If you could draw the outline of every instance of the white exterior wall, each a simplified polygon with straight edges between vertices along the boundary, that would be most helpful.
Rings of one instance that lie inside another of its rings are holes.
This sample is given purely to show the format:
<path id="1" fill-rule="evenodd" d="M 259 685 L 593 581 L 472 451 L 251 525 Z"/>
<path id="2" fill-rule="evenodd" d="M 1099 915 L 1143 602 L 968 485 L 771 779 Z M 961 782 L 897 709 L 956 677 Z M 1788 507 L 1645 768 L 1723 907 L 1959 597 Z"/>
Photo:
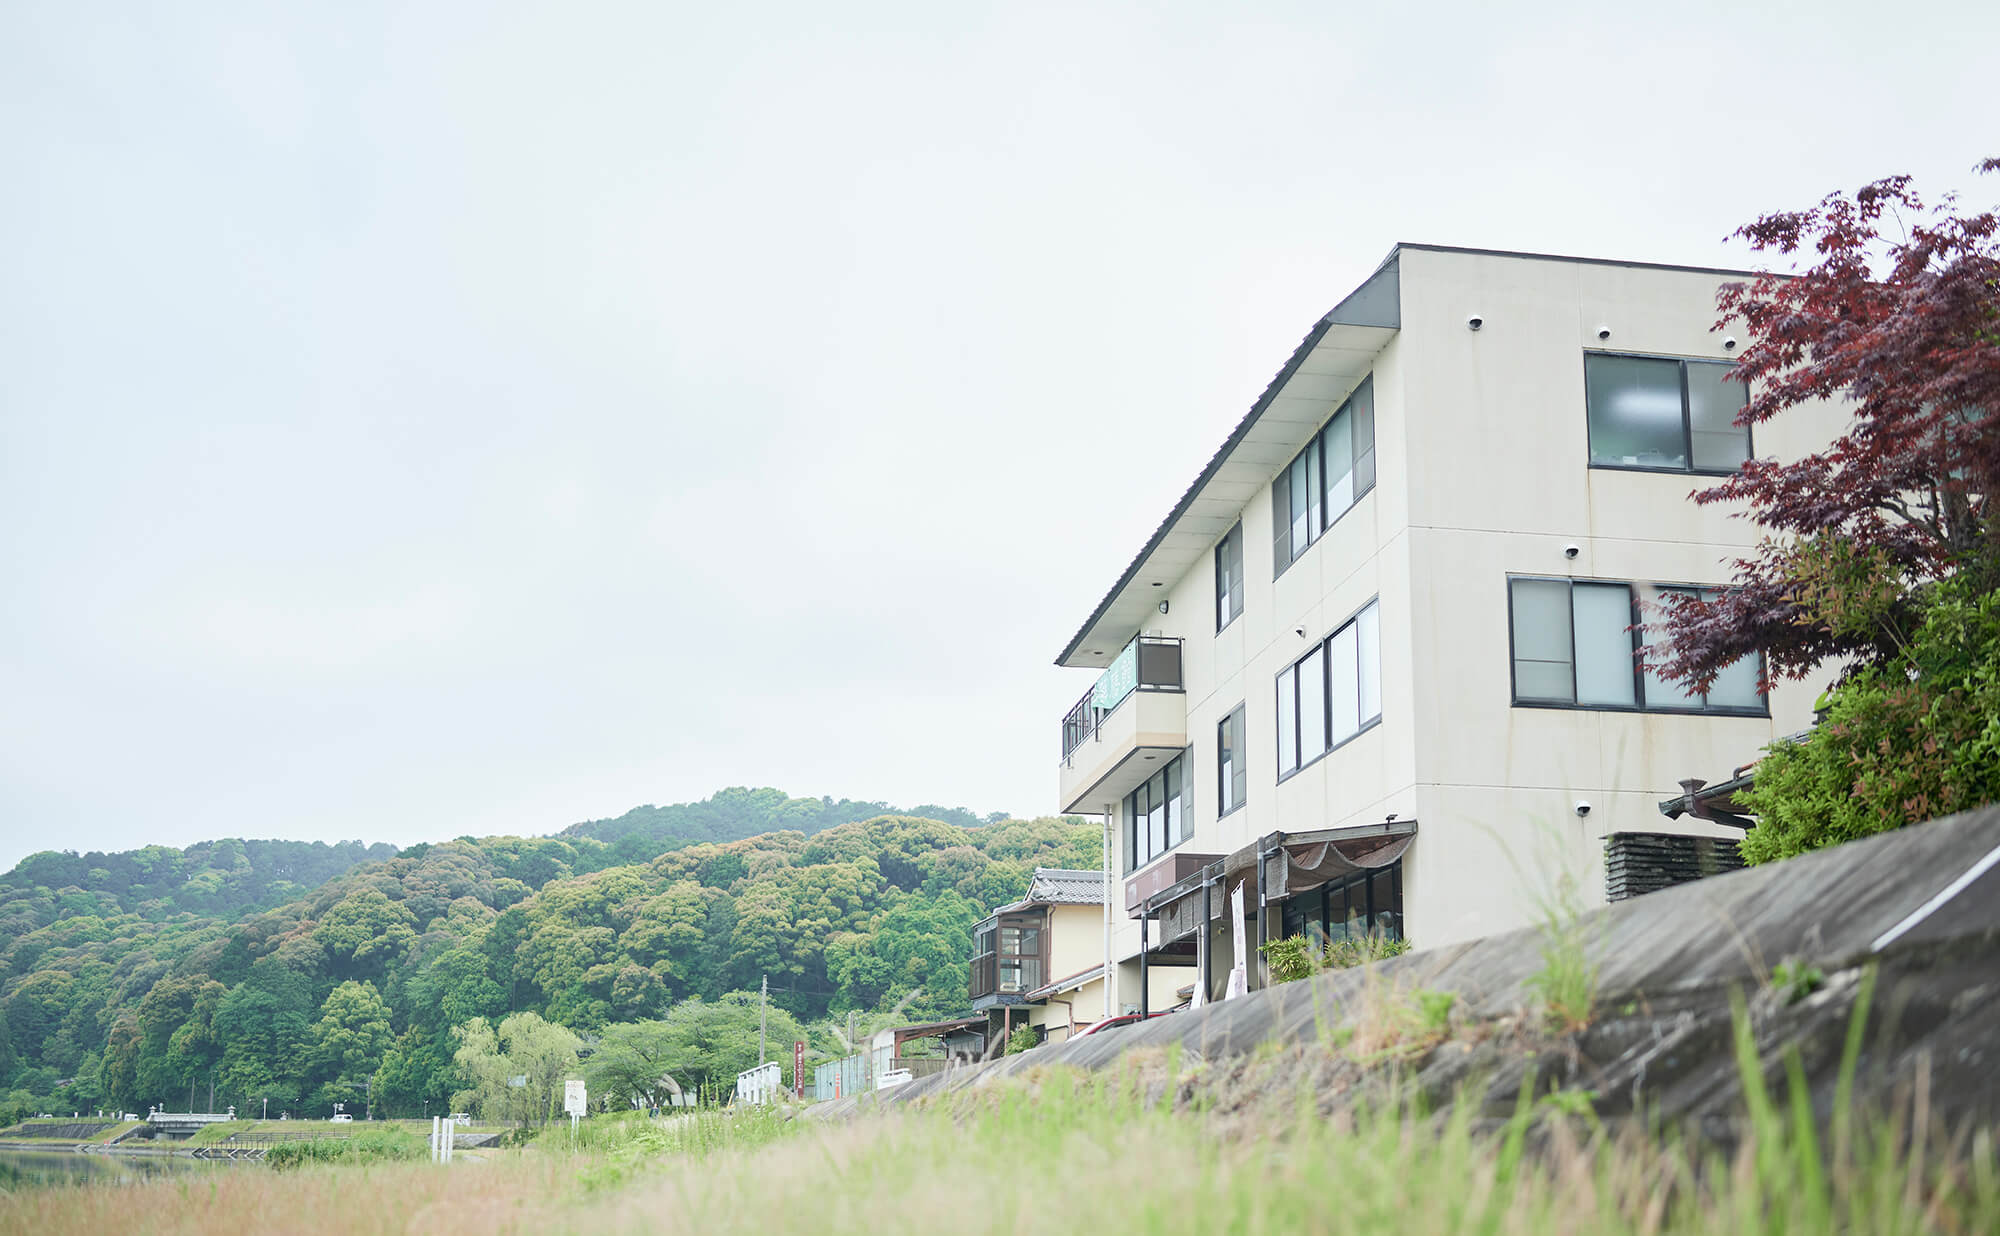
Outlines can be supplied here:
<path id="1" fill-rule="evenodd" d="M 1714 478 L 1589 468 L 1583 352 L 1596 349 L 1727 360 L 1714 320 L 1719 274 L 1405 248 L 1400 252 L 1401 326 L 1373 365 L 1378 484 L 1274 581 L 1269 483 L 1244 506 L 1245 612 L 1215 633 L 1212 555 L 1169 587 L 1170 612 L 1147 626 L 1184 639 L 1191 837 L 1177 852 L 1228 854 L 1263 834 L 1379 822 L 1391 811 L 1420 825 L 1404 865 L 1407 932 L 1419 946 L 1440 945 L 1530 922 L 1562 871 L 1570 872 L 1586 905 L 1603 900 L 1602 838 L 1615 831 L 1735 833 L 1657 812 L 1685 776 L 1718 781 L 1777 737 L 1803 729 L 1824 682 L 1776 684 L 1769 719 L 1513 707 L 1507 577 L 1521 574 L 1663 583 L 1726 583 L 1731 561 L 1758 540 L 1757 526 L 1687 498 Z M 1381 603 L 1382 722 L 1278 785 L 1276 781 L 1275 676 L 1373 598 Z M 1247 805 L 1217 821 L 1216 724 L 1240 703 L 1247 705 Z M 1833 406 L 1796 412 L 1754 432 L 1755 454 L 1794 457 L 1831 439 L 1845 414 Z M 1139 933 L 1119 899 L 1113 953 L 1134 957 Z M 1301 446 L 1342 403 L 1343 391 L 1298 435 Z M 1136 968 L 1120 984 L 1126 1002 L 1136 999 Z"/>

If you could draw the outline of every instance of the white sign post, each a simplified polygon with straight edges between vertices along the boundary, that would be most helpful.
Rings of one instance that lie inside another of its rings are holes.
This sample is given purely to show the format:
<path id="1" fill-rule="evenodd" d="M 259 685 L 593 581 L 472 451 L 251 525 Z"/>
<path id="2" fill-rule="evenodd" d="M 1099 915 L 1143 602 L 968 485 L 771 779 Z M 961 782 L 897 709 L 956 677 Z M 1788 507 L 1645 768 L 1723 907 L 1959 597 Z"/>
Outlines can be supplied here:
<path id="1" fill-rule="evenodd" d="M 586 1113 L 587 1103 L 587 1094 L 585 1081 L 578 1079 L 570 1079 L 565 1082 L 564 1110 L 570 1117 L 573 1136 L 580 1118 Z"/>

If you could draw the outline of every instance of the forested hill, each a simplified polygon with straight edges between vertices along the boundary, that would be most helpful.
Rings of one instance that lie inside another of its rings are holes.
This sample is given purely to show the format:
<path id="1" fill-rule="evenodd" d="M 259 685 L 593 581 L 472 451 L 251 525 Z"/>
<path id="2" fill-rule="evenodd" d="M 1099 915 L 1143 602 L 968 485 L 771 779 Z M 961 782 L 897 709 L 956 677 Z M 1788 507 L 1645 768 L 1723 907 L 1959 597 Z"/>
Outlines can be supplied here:
<path id="1" fill-rule="evenodd" d="M 387 843 L 227 839 L 177 849 L 155 845 L 121 852 L 38 852 L 0 876 L 0 949 L 10 936 L 44 925 L 60 913 L 125 913 L 160 922 L 185 914 L 230 918 L 293 901 L 360 864 L 394 858 L 399 849 Z M 970 827 L 1000 821 L 1004 812 L 981 817 L 966 809 L 925 804 L 906 810 L 885 803 L 826 798 L 793 798 L 777 788 L 730 787 L 698 802 L 638 807 L 616 818 L 572 824 L 557 835 L 604 843 L 609 849 L 583 859 L 584 868 L 646 861 L 667 851 L 702 842 L 721 843 L 789 829 L 809 836 L 838 825 L 896 813 Z"/>
<path id="2" fill-rule="evenodd" d="M 1074 819 L 1010 820 L 974 827 L 891 814 L 819 829 L 781 831 L 720 844 L 629 833 L 610 845 L 587 836 L 467 838 L 407 848 L 391 859 L 359 865 L 283 905 L 236 915 L 173 913 L 91 894 L 81 886 L 11 885 L 0 913 L 0 1107 L 73 1110 L 186 1103 L 191 1083 L 205 1094 L 212 1073 L 218 1106 L 269 1099 L 271 1109 L 323 1114 L 334 1101 L 359 1102 L 370 1083 L 377 1114 L 435 1110 L 461 1088 L 451 1030 L 472 1020 L 528 1010 L 590 1036 L 615 1023 L 654 1018 L 688 999 L 712 1000 L 770 979 L 773 1002 L 809 1024 L 856 1011 L 919 1018 L 961 1011 L 973 926 L 990 907 L 1022 896 L 1034 866 L 1094 866 L 1099 852 L 1097 827 Z M 9 877 L 71 868 L 29 862 Z M 659 851 L 639 861 L 624 861 L 633 846 Z"/>
<path id="3" fill-rule="evenodd" d="M 156 921 L 187 913 L 227 917 L 284 903 L 361 864 L 393 858 L 398 848 L 385 843 L 229 839 L 198 843 L 183 849 L 154 845 L 131 851 L 82 853 L 46 851 L 34 854 L 0 877 L 0 943 L 25 928 L 22 923 L 54 914 L 129 914 Z M 37 913 L 35 890 L 47 890 L 52 899 L 47 909 Z"/>
<path id="4" fill-rule="evenodd" d="M 697 803 L 637 807 L 619 817 L 573 824 L 560 835 L 590 838 L 615 845 L 632 837 L 662 843 L 661 849 L 702 842 L 722 843 L 776 831 L 798 831 L 809 836 L 828 828 L 897 813 L 968 827 L 1000 822 L 1005 812 L 981 817 L 966 809 L 923 804 L 905 810 L 886 803 L 826 798 L 791 798 L 778 789 L 731 787 Z"/>

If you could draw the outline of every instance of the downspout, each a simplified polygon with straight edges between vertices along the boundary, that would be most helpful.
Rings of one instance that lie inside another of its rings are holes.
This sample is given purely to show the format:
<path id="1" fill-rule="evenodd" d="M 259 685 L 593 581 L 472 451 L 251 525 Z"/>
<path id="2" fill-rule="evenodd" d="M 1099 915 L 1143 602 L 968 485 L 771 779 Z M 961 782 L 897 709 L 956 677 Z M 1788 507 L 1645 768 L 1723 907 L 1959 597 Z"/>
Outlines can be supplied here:
<path id="1" fill-rule="evenodd" d="M 1112 953 L 1113 915 L 1112 909 L 1113 831 L 1115 819 L 1113 804 L 1104 804 L 1103 856 L 1103 1018 L 1113 1017 L 1115 972 Z"/>
<path id="2" fill-rule="evenodd" d="M 1048 1005 L 1060 1004 L 1066 1009 L 1066 1030 L 1064 1042 L 1075 1035 L 1075 1018 L 1074 1009 L 1071 1001 L 1050 998 L 1043 1002 Z"/>

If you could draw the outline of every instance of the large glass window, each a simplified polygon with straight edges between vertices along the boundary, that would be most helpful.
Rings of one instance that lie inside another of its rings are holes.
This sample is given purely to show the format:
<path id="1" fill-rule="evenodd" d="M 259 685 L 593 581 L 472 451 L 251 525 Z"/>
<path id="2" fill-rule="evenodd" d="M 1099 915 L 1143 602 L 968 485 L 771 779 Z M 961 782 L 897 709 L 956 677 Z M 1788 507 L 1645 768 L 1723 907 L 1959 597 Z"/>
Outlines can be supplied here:
<path id="1" fill-rule="evenodd" d="M 1185 759 L 1177 755 L 1124 799 L 1126 853 L 1125 870 L 1134 870 L 1187 840 L 1192 831 L 1185 809 Z"/>
<path id="2" fill-rule="evenodd" d="M 1218 816 L 1225 815 L 1244 804 L 1247 786 L 1247 762 L 1245 756 L 1245 710 L 1240 705 L 1218 724 Z"/>
<path id="3" fill-rule="evenodd" d="M 1280 779 L 1344 742 L 1380 717 L 1379 617 L 1377 604 L 1373 602 L 1277 677 L 1278 768 Z"/>
<path id="4" fill-rule="evenodd" d="M 1399 860 L 1376 871 L 1359 873 L 1289 898 L 1283 905 L 1283 928 L 1287 936 L 1305 934 L 1321 947 L 1374 935 L 1390 939 L 1403 939 L 1405 925 L 1401 876 L 1403 863 Z"/>
<path id="5" fill-rule="evenodd" d="M 1761 658 L 1749 658 L 1727 669 L 1707 695 L 1691 695 L 1661 678 L 1643 663 L 1632 585 L 1622 582 L 1556 579 L 1513 578 L 1509 580 L 1514 702 L 1520 704 L 1568 705 L 1597 709 L 1765 713 L 1765 699 L 1756 689 L 1761 672 Z M 1647 586 L 1647 597 L 1656 602 L 1667 593 L 1697 594 L 1703 590 Z"/>
<path id="6" fill-rule="evenodd" d="M 1749 428 L 1734 424 L 1747 402 L 1747 387 L 1731 377 L 1734 366 L 1729 363 L 1586 352 L 1585 371 L 1591 465 L 1598 467 L 1725 473 L 1737 470 L 1750 455 Z"/>
<path id="7" fill-rule="evenodd" d="M 1219 632 L 1242 613 L 1244 600 L 1243 557 L 1243 541 L 1242 526 L 1240 521 L 1215 547 L 1216 628 Z"/>
<path id="8" fill-rule="evenodd" d="M 1644 666 L 1643 679 L 1647 702 L 1650 708 L 1686 711 L 1763 711 L 1766 703 L 1757 688 L 1762 668 L 1761 657 L 1745 657 L 1720 671 L 1706 693 L 1691 692 L 1678 683 L 1663 679 L 1649 663 Z M 1678 595 L 1713 600 L 1720 590 L 1662 586 L 1648 588 L 1648 601 L 1663 609 L 1669 597 Z"/>
<path id="9" fill-rule="evenodd" d="M 1374 485 L 1375 471 L 1372 378 L 1365 380 L 1273 483 L 1274 574 L 1280 574 Z"/>

